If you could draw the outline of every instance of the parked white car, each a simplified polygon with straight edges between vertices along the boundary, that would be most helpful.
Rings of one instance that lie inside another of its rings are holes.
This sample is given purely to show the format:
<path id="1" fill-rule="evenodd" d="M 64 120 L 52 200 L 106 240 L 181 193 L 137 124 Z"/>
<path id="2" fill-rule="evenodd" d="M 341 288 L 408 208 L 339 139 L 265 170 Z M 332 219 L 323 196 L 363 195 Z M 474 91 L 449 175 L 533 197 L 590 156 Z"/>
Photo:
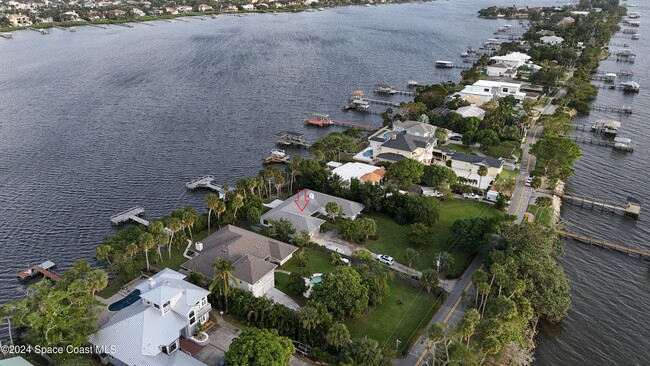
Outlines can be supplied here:
<path id="1" fill-rule="evenodd" d="M 393 265 L 394 263 L 394 259 L 388 255 L 378 254 L 376 258 L 378 261 L 384 264 L 389 265 Z"/>
<path id="2" fill-rule="evenodd" d="M 464 195 L 463 193 L 463 198 L 466 199 L 480 200 L 481 198 L 482 197 L 473 193 L 465 193 Z"/>
<path id="3" fill-rule="evenodd" d="M 530 177 L 530 176 L 526 178 L 525 182 L 525 186 L 529 186 L 530 187 L 532 183 L 533 179 L 533 177 Z"/>

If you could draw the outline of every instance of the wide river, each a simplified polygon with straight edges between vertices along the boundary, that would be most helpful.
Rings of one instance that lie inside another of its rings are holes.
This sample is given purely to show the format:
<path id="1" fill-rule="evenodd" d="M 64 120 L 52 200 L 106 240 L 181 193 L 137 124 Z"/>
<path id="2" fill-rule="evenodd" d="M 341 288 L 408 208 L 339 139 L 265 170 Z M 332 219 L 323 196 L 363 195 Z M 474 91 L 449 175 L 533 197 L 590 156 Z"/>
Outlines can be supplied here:
<path id="1" fill-rule="evenodd" d="M 255 175 L 281 130 L 304 132 L 311 141 L 327 132 L 304 127 L 302 120 L 314 111 L 361 123 L 380 124 L 379 117 L 341 112 L 350 90 L 361 89 L 370 94 L 374 83 L 385 83 L 404 88 L 410 78 L 426 83 L 459 79 L 459 69 L 441 70 L 433 66 L 438 59 L 460 62 L 459 54 L 470 45 L 476 47 L 505 22 L 476 19 L 476 10 L 487 5 L 512 5 L 510 1 L 453 0 L 420 4 L 335 8 L 321 12 L 275 15 L 261 14 L 173 23 L 153 22 L 156 26 L 136 24 L 134 28 L 111 26 L 110 30 L 80 26 L 74 34 L 55 29 L 47 37 L 31 31 L 14 32 L 14 39 L 0 41 L 0 303 L 14 299 L 24 294 L 14 274 L 31 263 L 52 259 L 62 271 L 78 258 L 91 259 L 100 240 L 114 233 L 108 217 L 131 206 L 142 205 L 151 219 L 188 204 L 203 208 L 205 192 L 187 192 L 183 183 L 206 174 L 214 174 L 221 183 L 233 184 L 237 178 Z M 647 264 L 616 254 L 568 243 L 566 257 L 562 262 L 571 278 L 574 306 L 566 322 L 557 327 L 544 327 L 537 356 L 539 365 L 646 365 L 650 359 L 648 318 L 650 302 L 650 276 Z M 622 130 L 638 142 L 634 154 L 618 155 L 605 148 L 587 148 L 571 184 L 575 192 L 622 200 L 628 192 L 642 196 L 647 190 L 648 152 L 647 93 L 625 98 L 635 109 L 635 115 L 625 119 Z M 579 230 L 627 244 L 648 247 L 649 232 L 646 212 L 638 222 L 568 207 L 562 216 Z M 642 57 L 633 67 L 642 85 L 650 84 Z M 648 55 L 646 41 L 628 41 L 642 55 Z M 621 92 L 601 91 L 616 104 Z M 555 5 L 556 1 L 544 0 L 534 4 Z"/>

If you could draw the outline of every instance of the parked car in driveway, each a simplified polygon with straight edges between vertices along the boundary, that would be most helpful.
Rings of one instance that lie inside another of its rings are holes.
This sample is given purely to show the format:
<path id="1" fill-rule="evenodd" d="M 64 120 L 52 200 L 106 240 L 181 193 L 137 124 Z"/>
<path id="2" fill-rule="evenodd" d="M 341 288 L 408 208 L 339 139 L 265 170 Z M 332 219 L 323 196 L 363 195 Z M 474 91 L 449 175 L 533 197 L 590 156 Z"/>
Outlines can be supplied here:
<path id="1" fill-rule="evenodd" d="M 463 193 L 463 198 L 466 199 L 480 200 L 481 198 L 482 197 L 478 195 L 473 193 L 465 193 L 464 195 Z"/>
<path id="2" fill-rule="evenodd" d="M 394 259 L 391 257 L 387 255 L 380 254 L 378 255 L 377 255 L 376 259 L 380 262 L 387 265 L 391 265 L 391 267 L 394 263 Z"/>

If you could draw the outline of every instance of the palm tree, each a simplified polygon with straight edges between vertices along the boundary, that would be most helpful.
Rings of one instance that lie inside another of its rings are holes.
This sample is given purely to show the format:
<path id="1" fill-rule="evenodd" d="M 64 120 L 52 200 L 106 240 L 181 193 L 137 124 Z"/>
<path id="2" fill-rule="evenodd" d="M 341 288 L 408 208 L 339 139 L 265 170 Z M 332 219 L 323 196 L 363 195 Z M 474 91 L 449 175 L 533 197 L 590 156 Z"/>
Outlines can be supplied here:
<path id="1" fill-rule="evenodd" d="M 321 150 L 316 150 L 314 151 L 313 152 L 314 158 L 319 162 L 321 162 L 325 160 L 325 155 L 323 151 Z"/>
<path id="2" fill-rule="evenodd" d="M 552 205 L 552 199 L 549 197 L 545 197 L 541 196 L 536 199 L 536 204 L 540 209 L 537 213 L 536 221 L 539 221 L 538 220 L 546 210 L 546 209 Z"/>
<path id="3" fill-rule="evenodd" d="M 441 270 L 448 271 L 452 269 L 454 265 L 454 259 L 453 257 L 450 253 L 446 252 L 440 252 L 437 258 L 436 264 L 436 268 L 438 272 Z"/>
<path id="4" fill-rule="evenodd" d="M 139 250 L 138 246 L 136 243 L 132 242 L 133 243 L 129 243 L 126 248 L 126 253 L 130 256 L 130 260 L 132 261 L 134 256 Z"/>
<path id="5" fill-rule="evenodd" d="M 215 264 L 213 264 L 214 274 L 213 278 L 208 288 L 210 292 L 213 292 L 216 288 L 220 296 L 223 296 L 226 302 L 226 313 L 228 310 L 228 296 L 230 291 L 231 281 L 236 281 L 236 280 L 233 274 L 236 268 L 228 259 L 219 258 Z"/>
<path id="6" fill-rule="evenodd" d="M 317 308 L 311 305 L 306 305 L 303 309 L 299 314 L 299 317 L 302 328 L 308 331 L 309 336 L 312 329 L 313 331 L 319 325 L 321 321 L 319 312 Z"/>
<path id="7" fill-rule="evenodd" d="M 94 296 L 95 292 L 104 288 L 108 285 L 108 277 L 106 273 L 102 270 L 94 270 L 89 273 L 87 277 L 88 284 L 91 290 L 91 295 Z"/>
<path id="8" fill-rule="evenodd" d="M 478 169 L 477 173 L 480 177 L 479 184 L 479 189 L 481 189 L 482 178 L 487 175 L 488 171 L 487 167 L 483 165 L 480 165 Z"/>
<path id="9" fill-rule="evenodd" d="M 258 190 L 258 195 L 260 198 L 261 199 L 263 195 L 262 192 L 262 188 L 266 187 L 265 186 L 265 182 L 264 180 L 261 176 L 257 176 L 253 178 L 255 182 L 255 184 Z"/>
<path id="10" fill-rule="evenodd" d="M 106 260 L 110 266 L 111 262 L 110 259 L 112 252 L 113 247 L 107 244 L 106 244 L 100 246 L 96 248 L 96 258 L 99 260 Z"/>
<path id="11" fill-rule="evenodd" d="M 430 292 L 432 288 L 438 285 L 438 279 L 436 270 L 431 269 L 427 269 L 422 272 L 422 274 L 420 278 L 420 282 L 427 292 Z"/>
<path id="12" fill-rule="evenodd" d="M 147 272 L 148 271 L 150 271 L 150 266 L 148 256 L 148 251 L 153 247 L 155 243 L 154 238 L 152 234 L 148 232 L 143 232 L 145 233 L 140 234 L 138 238 L 140 249 L 144 251 L 145 255 Z"/>
<path id="13" fill-rule="evenodd" d="M 218 196 L 214 193 L 211 193 L 205 196 L 206 205 L 207 205 L 209 209 L 208 216 L 208 235 L 210 234 L 211 230 L 211 215 L 213 211 L 215 211 L 217 205 L 219 200 Z"/>
<path id="14" fill-rule="evenodd" d="M 293 184 L 295 180 L 295 176 L 300 173 L 300 166 L 302 163 L 302 159 L 299 155 L 293 158 L 293 159 L 286 167 L 286 171 L 289 175 L 289 194 L 291 195 L 293 192 Z"/>
<path id="15" fill-rule="evenodd" d="M 246 197 L 248 187 L 247 180 L 246 178 L 239 178 L 236 183 L 237 191 L 241 192 L 243 195 L 245 199 Z"/>
<path id="16" fill-rule="evenodd" d="M 162 222 L 158 220 L 154 220 L 150 222 L 148 228 L 148 232 L 152 234 L 155 244 L 157 253 L 159 256 L 161 263 L 163 260 L 161 252 L 161 248 L 167 240 L 165 240 L 166 233 L 164 229 L 164 226 Z"/>
<path id="17" fill-rule="evenodd" d="M 370 236 L 372 236 L 376 235 L 377 231 L 377 227 L 376 223 L 373 219 L 364 217 L 364 218 L 359 219 L 359 222 L 365 236 L 366 241 Z"/>
<path id="18" fill-rule="evenodd" d="M 231 207 L 233 208 L 234 212 L 235 220 L 237 215 L 237 210 L 243 206 L 244 202 L 243 198 L 240 194 L 236 194 L 233 198 L 231 202 Z"/>
<path id="19" fill-rule="evenodd" d="M 340 216 L 342 210 L 341 206 L 337 203 L 333 201 L 327 202 L 325 207 L 327 215 L 334 221 Z"/>
<path id="20" fill-rule="evenodd" d="M 257 187 L 258 183 L 257 179 L 253 177 L 254 178 L 248 178 L 246 181 L 246 186 L 250 192 L 251 196 L 255 196 L 255 188 Z"/>
<path id="21" fill-rule="evenodd" d="M 185 229 L 188 229 L 188 231 L 190 235 L 190 240 L 193 242 L 192 228 L 195 222 L 196 218 L 196 214 L 189 210 L 185 210 L 183 213 L 181 221 Z"/>
<path id="22" fill-rule="evenodd" d="M 342 346 L 343 347 L 349 343 L 350 339 L 350 334 L 347 328 L 343 323 L 338 322 L 330 326 L 325 338 L 328 345 L 336 347 L 337 353 Z"/>
<path id="23" fill-rule="evenodd" d="M 168 221 L 168 227 L 171 231 L 171 234 L 169 238 L 168 247 L 168 251 L 169 257 L 171 260 L 171 253 L 173 242 L 173 241 L 175 234 L 183 229 L 183 226 L 181 220 L 177 218 L 173 217 Z"/>
<path id="24" fill-rule="evenodd" d="M 280 197 L 281 191 L 282 186 L 284 185 L 286 181 L 282 172 L 282 171 L 279 170 L 275 172 L 274 180 L 274 184 L 276 188 L 277 192 L 277 196 Z"/>
<path id="25" fill-rule="evenodd" d="M 218 217 L 218 221 L 220 221 L 220 215 L 224 212 L 226 211 L 226 206 L 224 201 L 220 200 L 218 200 L 214 211 L 216 212 Z"/>

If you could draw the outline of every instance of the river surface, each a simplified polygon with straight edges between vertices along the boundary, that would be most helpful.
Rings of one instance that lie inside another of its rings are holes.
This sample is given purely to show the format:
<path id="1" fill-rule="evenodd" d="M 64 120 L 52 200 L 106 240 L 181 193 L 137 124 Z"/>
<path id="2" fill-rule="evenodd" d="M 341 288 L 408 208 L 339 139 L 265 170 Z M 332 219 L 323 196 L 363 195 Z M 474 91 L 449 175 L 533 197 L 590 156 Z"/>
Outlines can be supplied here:
<path id="1" fill-rule="evenodd" d="M 63 271 L 79 258 L 92 259 L 97 244 L 115 232 L 108 217 L 135 205 L 142 205 L 151 219 L 190 203 L 202 209 L 206 192 L 187 192 L 184 183 L 205 174 L 214 174 L 220 183 L 234 184 L 237 178 L 255 175 L 261 168 L 260 162 L 274 145 L 275 134 L 284 130 L 303 132 L 312 141 L 327 131 L 304 127 L 302 120 L 314 112 L 327 113 L 338 119 L 379 125 L 379 116 L 341 112 L 350 90 L 361 89 L 370 94 L 374 83 L 387 83 L 403 89 L 410 78 L 425 83 L 459 79 L 459 70 L 436 70 L 434 60 L 450 60 L 460 64 L 459 53 L 492 37 L 492 32 L 507 21 L 479 20 L 475 12 L 488 3 L 474 0 L 460 0 L 413 4 L 329 9 L 322 12 L 277 15 L 261 14 L 173 23 L 155 22 L 153 27 L 137 24 L 132 28 L 113 26 L 108 30 L 80 26 L 74 34 L 55 29 L 47 37 L 31 31 L 14 32 L 14 40 L 0 40 L 0 304 L 23 295 L 14 273 L 32 263 L 53 259 Z M 650 277 L 647 264 L 617 254 L 569 243 L 564 264 L 571 280 L 574 306 L 567 321 L 557 327 L 544 327 L 537 356 L 539 365 L 604 364 L 648 364 L 648 313 Z M 603 97 L 624 98 L 636 109 L 633 117 L 625 118 L 622 129 L 638 142 L 634 154 L 618 155 L 605 148 L 586 148 L 575 178 L 570 181 L 573 191 L 622 200 L 628 193 L 643 194 L 647 189 L 648 154 L 647 93 L 625 97 L 619 92 L 602 91 Z M 584 232 L 638 246 L 648 242 L 647 214 L 639 222 L 567 207 L 562 217 Z M 643 58 L 633 66 L 643 86 L 646 69 Z M 639 52 L 645 41 L 630 41 Z M 488 4 L 511 5 L 511 1 L 499 0 Z M 534 4 L 553 5 L 557 2 L 546 0 Z"/>

